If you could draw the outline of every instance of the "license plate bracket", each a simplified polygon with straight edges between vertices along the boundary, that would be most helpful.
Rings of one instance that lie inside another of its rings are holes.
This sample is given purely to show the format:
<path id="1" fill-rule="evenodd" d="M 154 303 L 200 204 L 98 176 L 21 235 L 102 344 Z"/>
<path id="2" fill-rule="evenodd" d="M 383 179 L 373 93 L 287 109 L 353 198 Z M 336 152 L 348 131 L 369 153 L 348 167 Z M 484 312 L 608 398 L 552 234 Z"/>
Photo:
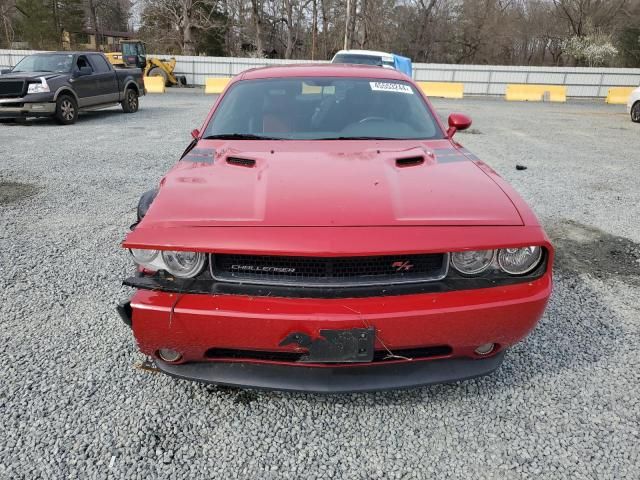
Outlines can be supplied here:
<path id="1" fill-rule="evenodd" d="M 373 361 L 375 342 L 375 327 L 359 328 L 337 330 L 329 329 L 323 329 L 319 331 L 320 336 L 313 339 L 303 333 L 295 332 L 287 336 L 280 344 L 281 346 L 295 343 L 308 349 L 308 353 L 301 358 L 299 362 L 308 363 L 363 363 Z"/>

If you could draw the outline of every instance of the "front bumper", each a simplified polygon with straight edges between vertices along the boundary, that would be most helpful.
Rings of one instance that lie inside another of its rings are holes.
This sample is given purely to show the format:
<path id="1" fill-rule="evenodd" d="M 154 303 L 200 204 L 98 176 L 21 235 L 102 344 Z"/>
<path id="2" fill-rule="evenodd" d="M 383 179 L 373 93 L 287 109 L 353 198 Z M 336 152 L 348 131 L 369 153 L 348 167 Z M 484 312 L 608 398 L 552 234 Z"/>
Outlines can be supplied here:
<path id="1" fill-rule="evenodd" d="M 16 99 L 11 102 L 0 102 L 0 117 L 8 118 L 27 117 L 49 116 L 55 113 L 56 103 L 47 102 L 23 103 L 22 99 Z"/>
<path id="2" fill-rule="evenodd" d="M 162 372 L 177 378 L 220 385 L 261 389 L 321 393 L 338 393 L 361 392 L 411 388 L 433 384 L 446 383 L 473 378 L 489 374 L 497 369 L 502 363 L 505 351 L 485 359 L 454 358 L 427 361 L 395 362 L 390 364 L 340 367 L 293 367 L 276 364 L 259 364 L 232 362 L 205 362 L 181 364 L 170 364 L 157 359 L 155 363 Z"/>
<path id="3" fill-rule="evenodd" d="M 336 392 L 393 389 L 460 380 L 490 373 L 500 365 L 503 352 L 526 336 L 542 316 L 551 292 L 551 275 L 548 271 L 543 277 L 526 283 L 474 290 L 379 297 L 333 299 L 266 297 L 220 294 L 209 295 L 138 290 L 131 300 L 131 309 L 119 308 L 124 320 L 131 325 L 141 351 L 155 358 L 161 370 L 173 376 L 206 382 L 259 388 L 325 392 Z M 281 346 L 281 341 L 295 331 L 317 339 L 322 329 L 345 330 L 374 326 L 376 334 L 375 350 L 379 352 L 389 349 L 392 353 L 433 348 L 431 356 L 416 356 L 409 360 L 398 359 L 351 364 L 304 364 L 291 359 L 305 349 L 298 344 Z M 178 364 L 163 363 L 158 356 L 158 350 L 169 348 L 183 354 Z M 493 342 L 499 346 L 492 356 L 482 357 L 474 353 L 477 346 Z"/>

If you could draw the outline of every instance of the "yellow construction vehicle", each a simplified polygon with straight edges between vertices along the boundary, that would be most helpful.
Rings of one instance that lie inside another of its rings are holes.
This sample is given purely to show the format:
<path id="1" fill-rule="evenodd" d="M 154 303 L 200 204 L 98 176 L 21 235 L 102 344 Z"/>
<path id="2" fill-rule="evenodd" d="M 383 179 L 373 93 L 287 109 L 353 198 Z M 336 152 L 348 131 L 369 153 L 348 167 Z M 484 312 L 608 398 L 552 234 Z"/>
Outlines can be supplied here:
<path id="1" fill-rule="evenodd" d="M 114 52 L 105 54 L 113 66 L 117 68 L 126 68 L 137 67 L 142 69 L 144 77 L 151 76 L 156 76 L 163 77 L 165 86 L 186 86 L 186 77 L 182 76 L 176 76 L 174 73 L 176 62 L 175 58 L 168 59 L 147 58 L 145 44 L 137 40 L 124 40 L 120 42 L 120 52 Z"/>

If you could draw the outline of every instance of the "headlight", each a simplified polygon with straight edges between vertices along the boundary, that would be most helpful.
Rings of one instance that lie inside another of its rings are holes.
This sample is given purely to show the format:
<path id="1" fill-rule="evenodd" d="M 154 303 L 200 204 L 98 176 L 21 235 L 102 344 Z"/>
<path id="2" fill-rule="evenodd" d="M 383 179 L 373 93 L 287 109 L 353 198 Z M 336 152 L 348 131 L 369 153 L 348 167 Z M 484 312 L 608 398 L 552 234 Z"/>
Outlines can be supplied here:
<path id="1" fill-rule="evenodd" d="M 130 251 L 136 262 L 140 264 L 145 265 L 151 264 L 158 254 L 158 250 L 136 249 L 131 249 Z"/>
<path id="2" fill-rule="evenodd" d="M 533 270 L 539 263 L 542 257 L 542 249 L 538 246 L 529 246 L 531 247 L 501 249 L 498 254 L 498 264 L 503 271 L 512 275 L 523 275 Z"/>
<path id="3" fill-rule="evenodd" d="M 28 94 L 37 93 L 49 93 L 50 89 L 44 77 L 40 77 L 40 83 L 32 83 L 28 85 Z"/>
<path id="4" fill-rule="evenodd" d="M 145 249 L 131 249 L 130 251 L 136 263 L 141 266 L 153 271 L 165 270 L 172 275 L 179 278 L 191 278 L 196 276 L 201 273 L 206 262 L 206 255 L 202 253 L 179 251 L 164 251 Z"/>
<path id="5" fill-rule="evenodd" d="M 202 271 L 205 261 L 205 254 L 197 252 L 175 251 L 162 251 L 162 258 L 166 266 L 167 271 L 176 277 L 181 278 L 191 278 L 196 276 Z"/>
<path id="6" fill-rule="evenodd" d="M 495 250 L 481 250 L 477 251 L 472 251 L 454 252 L 451 256 L 451 262 L 454 268 L 461 273 L 468 275 L 473 275 L 478 274 L 486 270 L 493 262 L 495 254 Z"/>

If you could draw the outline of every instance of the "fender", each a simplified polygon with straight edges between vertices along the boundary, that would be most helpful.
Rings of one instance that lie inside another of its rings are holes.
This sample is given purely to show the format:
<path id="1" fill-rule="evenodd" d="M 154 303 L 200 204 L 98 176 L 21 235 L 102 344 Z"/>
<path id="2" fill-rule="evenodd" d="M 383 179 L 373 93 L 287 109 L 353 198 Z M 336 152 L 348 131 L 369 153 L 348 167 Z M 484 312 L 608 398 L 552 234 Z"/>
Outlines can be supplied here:
<path id="1" fill-rule="evenodd" d="M 119 101 L 123 101 L 125 97 L 125 93 L 129 87 L 133 88 L 136 92 L 139 97 L 141 95 L 140 88 L 135 79 L 131 76 L 127 76 L 124 81 L 124 85 L 122 89 L 118 92 L 119 97 Z"/>
<path id="2" fill-rule="evenodd" d="M 124 95 L 124 92 L 131 86 L 135 89 L 138 94 L 140 94 L 140 92 L 139 87 L 137 83 L 133 78 L 134 77 L 127 77 L 122 91 L 121 94 Z"/>
<path id="3" fill-rule="evenodd" d="M 53 101 L 56 102 L 58 97 L 62 93 L 70 93 L 75 99 L 79 106 L 79 99 L 76 93 L 69 86 L 63 85 L 57 89 L 54 95 Z"/>

